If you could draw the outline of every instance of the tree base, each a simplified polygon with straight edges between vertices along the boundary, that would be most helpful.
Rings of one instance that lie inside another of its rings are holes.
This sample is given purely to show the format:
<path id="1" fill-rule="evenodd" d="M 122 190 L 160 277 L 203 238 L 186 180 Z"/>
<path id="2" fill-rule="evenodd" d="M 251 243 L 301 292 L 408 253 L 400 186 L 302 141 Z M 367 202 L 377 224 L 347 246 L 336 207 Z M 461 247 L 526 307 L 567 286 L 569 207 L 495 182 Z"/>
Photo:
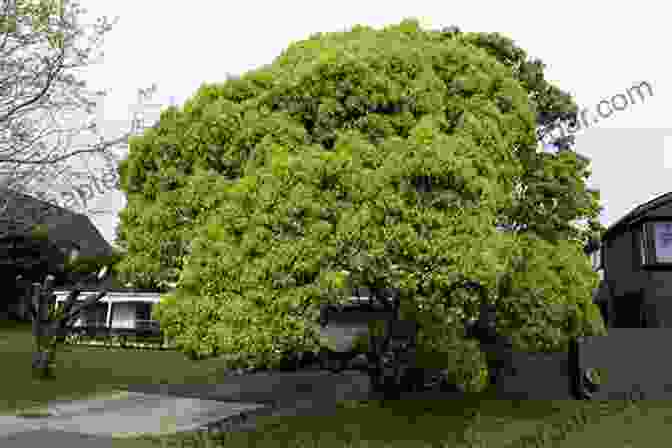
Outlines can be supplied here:
<path id="1" fill-rule="evenodd" d="M 53 371 L 53 353 L 46 351 L 41 351 L 33 353 L 32 368 L 32 378 L 40 380 L 47 380 L 56 379 Z"/>

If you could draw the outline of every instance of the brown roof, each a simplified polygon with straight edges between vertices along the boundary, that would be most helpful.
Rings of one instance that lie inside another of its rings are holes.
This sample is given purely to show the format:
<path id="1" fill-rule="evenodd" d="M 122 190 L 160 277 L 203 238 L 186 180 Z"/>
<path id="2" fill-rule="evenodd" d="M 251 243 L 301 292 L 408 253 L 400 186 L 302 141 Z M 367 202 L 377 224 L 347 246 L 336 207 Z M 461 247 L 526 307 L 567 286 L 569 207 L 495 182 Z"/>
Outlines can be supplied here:
<path id="1" fill-rule="evenodd" d="M 35 224 L 41 224 L 45 226 L 49 236 L 49 240 L 59 247 L 77 247 L 82 257 L 93 257 L 103 255 L 108 256 L 112 254 L 112 247 L 103 237 L 87 216 L 76 213 L 68 209 L 57 206 L 25 194 L 5 188 L 0 190 L 0 238 L 4 236 L 25 234 Z"/>

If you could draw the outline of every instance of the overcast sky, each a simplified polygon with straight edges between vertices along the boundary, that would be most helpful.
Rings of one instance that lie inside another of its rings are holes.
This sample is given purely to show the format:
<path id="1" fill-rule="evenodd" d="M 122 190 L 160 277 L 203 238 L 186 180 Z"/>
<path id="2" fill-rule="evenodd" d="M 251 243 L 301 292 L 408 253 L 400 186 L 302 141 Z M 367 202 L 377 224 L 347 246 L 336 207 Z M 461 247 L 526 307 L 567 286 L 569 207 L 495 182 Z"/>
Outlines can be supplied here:
<path id="1" fill-rule="evenodd" d="M 546 77 L 576 98 L 577 104 L 598 120 L 576 134 L 576 151 L 591 158 L 593 175 L 589 180 L 589 187 L 601 189 L 603 210 L 600 221 L 607 226 L 639 204 L 669 191 L 672 168 L 672 135 L 666 103 L 672 97 L 669 82 L 672 70 L 666 43 L 670 42 L 669 13 L 656 2 L 565 1 L 561 3 L 517 2 L 442 2 L 418 0 L 410 2 L 368 1 L 309 2 L 299 1 L 267 2 L 177 1 L 79 0 L 92 20 L 101 15 L 119 16 L 119 22 L 105 38 L 103 61 L 82 75 L 93 89 L 106 89 L 109 93 L 99 111 L 104 120 L 104 132 L 112 135 L 120 129 L 127 129 L 132 113 L 131 106 L 137 105 L 137 88 L 157 84 L 158 90 L 152 102 L 159 108 L 172 102 L 179 105 L 194 94 L 201 82 L 221 82 L 230 74 L 238 74 L 272 62 L 291 42 L 304 39 L 314 32 L 342 31 L 356 24 L 378 27 L 398 22 L 407 17 L 418 17 L 428 28 L 456 25 L 464 31 L 500 32 L 513 39 L 533 57 L 539 57 L 547 64 Z M 107 192 L 88 204 L 107 213 L 89 215 L 106 239 L 112 244 L 118 211 L 125 205 L 121 192 Z M 651 85 L 653 96 L 644 88 L 644 100 L 635 91 L 628 99 L 628 89 L 645 81 Z M 596 105 L 603 100 L 610 102 L 616 94 L 615 104 L 603 104 L 601 111 L 611 117 L 599 118 Z"/>

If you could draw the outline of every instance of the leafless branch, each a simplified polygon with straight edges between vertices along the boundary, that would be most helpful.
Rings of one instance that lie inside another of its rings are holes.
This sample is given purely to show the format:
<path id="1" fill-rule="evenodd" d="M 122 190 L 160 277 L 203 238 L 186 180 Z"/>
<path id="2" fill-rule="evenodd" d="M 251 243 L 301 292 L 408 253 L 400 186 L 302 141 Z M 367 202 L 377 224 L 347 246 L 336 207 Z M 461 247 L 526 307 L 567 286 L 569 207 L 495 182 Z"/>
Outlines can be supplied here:
<path id="1" fill-rule="evenodd" d="M 75 119 L 66 125 L 57 119 L 68 113 L 89 117 L 94 113 L 97 99 L 107 93 L 87 91 L 85 82 L 77 80 L 71 71 L 94 63 L 95 54 L 105 34 L 111 30 L 117 19 L 110 22 L 107 17 L 98 18 L 89 37 L 85 32 L 88 28 L 78 22 L 79 14 L 85 12 L 78 3 L 63 0 L 63 10 L 49 18 L 48 29 L 35 30 L 33 18 L 16 13 L 16 28 L 3 27 L 0 31 L 0 175 L 0 183 L 8 187 L 25 187 L 38 180 L 63 176 L 71 180 L 74 173 L 69 162 L 86 156 L 102 158 L 108 163 L 115 159 L 110 151 L 127 145 L 131 132 L 124 132 L 112 139 L 104 139 L 98 133 L 99 126 L 89 120 L 80 127 Z M 71 140 L 85 132 L 92 132 L 99 138 L 97 142 L 81 148 L 73 148 Z M 62 45 L 52 46 L 49 40 L 50 33 L 60 33 Z M 9 2 L 3 2 L 2 18 L 11 17 Z M 141 91 L 147 95 L 156 90 L 154 86 Z M 79 44 L 83 37 L 87 37 L 88 45 Z"/>

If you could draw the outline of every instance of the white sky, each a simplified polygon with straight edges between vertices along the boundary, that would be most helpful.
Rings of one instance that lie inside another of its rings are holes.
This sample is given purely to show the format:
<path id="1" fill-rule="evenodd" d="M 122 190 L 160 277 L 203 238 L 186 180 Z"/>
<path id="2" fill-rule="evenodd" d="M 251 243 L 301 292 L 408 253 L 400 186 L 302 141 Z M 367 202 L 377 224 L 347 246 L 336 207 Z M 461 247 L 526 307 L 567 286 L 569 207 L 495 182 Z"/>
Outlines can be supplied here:
<path id="1" fill-rule="evenodd" d="M 401 21 L 404 17 L 417 17 L 433 29 L 455 24 L 464 31 L 500 32 L 512 38 L 533 57 L 539 57 L 547 64 L 546 77 L 574 96 L 579 106 L 594 112 L 599 101 L 610 98 L 643 81 L 651 83 L 653 95 L 642 100 L 635 94 L 636 102 L 577 133 L 575 150 L 591 158 L 593 174 L 588 186 L 601 189 L 603 210 L 601 221 L 607 226 L 636 206 L 670 190 L 669 178 L 672 173 L 672 137 L 666 103 L 672 96 L 668 80 L 672 79 L 666 43 L 670 42 L 669 14 L 662 2 L 567 1 L 553 4 L 528 1 L 504 2 L 460 2 L 415 0 L 411 2 L 367 1 L 310 2 L 304 1 L 265 2 L 179 1 L 79 0 L 92 19 L 101 15 L 120 16 L 119 22 L 105 39 L 103 61 L 84 74 L 90 88 L 109 90 L 102 109 L 105 133 L 127 128 L 131 115 L 128 107 L 137 103 L 137 88 L 157 83 L 158 89 L 154 102 L 168 106 L 171 100 L 180 105 L 194 93 L 202 82 L 222 82 L 228 73 L 238 74 L 271 62 L 290 42 L 307 38 L 311 33 L 343 30 L 357 24 L 379 27 Z M 92 219 L 109 242 L 113 241 L 117 215 L 125 201 L 121 192 L 111 192 L 98 197 L 94 206 L 108 211 L 108 215 L 91 215 Z"/>

